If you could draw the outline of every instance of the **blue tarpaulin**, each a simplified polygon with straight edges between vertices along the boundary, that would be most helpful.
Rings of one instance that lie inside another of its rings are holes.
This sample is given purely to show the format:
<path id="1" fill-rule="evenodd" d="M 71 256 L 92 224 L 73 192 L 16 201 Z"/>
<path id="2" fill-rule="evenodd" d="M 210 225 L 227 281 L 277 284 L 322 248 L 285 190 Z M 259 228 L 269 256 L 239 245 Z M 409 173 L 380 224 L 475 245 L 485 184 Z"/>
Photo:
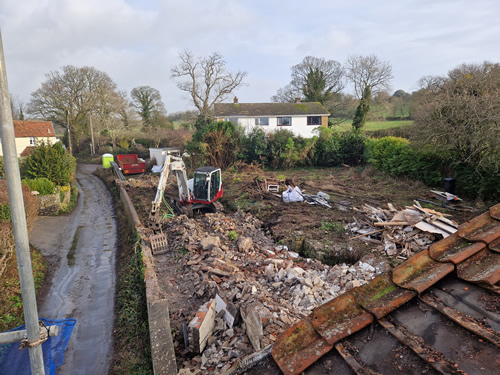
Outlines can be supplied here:
<path id="1" fill-rule="evenodd" d="M 49 337 L 42 345 L 45 373 L 47 375 L 56 375 L 55 368 L 63 364 L 65 350 L 74 327 L 77 322 L 75 319 L 54 320 L 48 319 L 39 319 L 46 327 L 53 326 L 58 326 L 59 331 L 57 336 Z M 0 374 L 31 375 L 31 370 L 29 358 L 29 349 L 25 349 L 19 350 L 20 341 L 15 343 L 0 345 Z M 13 331 L 24 330 L 26 326 L 22 325 L 9 331 Z"/>

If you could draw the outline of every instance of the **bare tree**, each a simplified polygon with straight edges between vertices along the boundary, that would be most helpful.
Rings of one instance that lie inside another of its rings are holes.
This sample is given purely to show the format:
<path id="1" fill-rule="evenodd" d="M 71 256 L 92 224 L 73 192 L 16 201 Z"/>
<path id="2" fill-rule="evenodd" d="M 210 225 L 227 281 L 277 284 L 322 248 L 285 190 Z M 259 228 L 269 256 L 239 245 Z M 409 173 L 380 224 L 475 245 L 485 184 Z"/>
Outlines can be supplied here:
<path id="1" fill-rule="evenodd" d="M 390 89 L 390 82 L 393 78 L 392 71 L 392 67 L 389 62 L 381 60 L 375 55 L 364 56 L 358 55 L 353 55 L 348 58 L 346 64 L 346 76 L 349 81 L 353 83 L 356 96 L 361 99 L 367 87 L 368 87 L 373 95 L 380 91 L 386 91 Z"/>
<path id="2" fill-rule="evenodd" d="M 166 112 L 164 104 L 162 100 L 160 92 L 156 89 L 146 86 L 140 86 L 132 89 L 131 94 L 132 105 L 136 108 L 137 112 L 141 117 L 145 127 L 156 127 L 156 121 L 160 116 L 164 116 Z"/>
<path id="3" fill-rule="evenodd" d="M 216 52 L 207 57 L 200 57 L 196 58 L 191 52 L 185 51 L 179 54 L 180 64 L 171 69 L 171 76 L 174 78 L 186 78 L 185 80 L 177 82 L 177 87 L 190 95 L 194 105 L 199 110 L 201 115 L 206 122 L 210 115 L 210 111 L 215 103 L 223 101 L 239 87 L 244 85 L 243 80 L 246 76 L 246 72 L 239 71 L 235 73 L 229 72 L 226 67 L 226 64 L 222 56 Z"/>
<path id="4" fill-rule="evenodd" d="M 102 88 L 96 92 L 96 104 L 95 108 L 91 113 L 93 116 L 94 122 L 94 127 L 96 131 L 105 134 L 111 138 L 113 150 L 117 147 L 117 140 L 127 130 L 123 115 L 129 106 L 125 92 L 111 91 Z"/>
<path id="5" fill-rule="evenodd" d="M 72 129 L 71 134 L 78 145 L 80 137 L 88 134 L 88 115 L 90 111 L 95 110 L 98 104 L 99 90 L 112 92 L 116 90 L 116 85 L 113 81 L 107 74 L 92 67 L 84 67 L 80 68 L 70 65 L 62 67 L 62 71 L 56 71 L 46 74 L 46 80 L 39 89 L 32 93 L 30 102 L 28 106 L 28 111 L 31 115 L 55 122 L 66 127 L 66 123 Z"/>
<path id="6" fill-rule="evenodd" d="M 345 87 L 344 74 L 344 69 L 339 62 L 311 56 L 306 56 L 300 63 L 291 67 L 291 82 L 283 88 L 279 89 L 276 95 L 270 99 L 274 102 L 292 102 L 297 98 L 302 98 L 308 101 L 319 101 L 323 104 L 329 100 L 334 94 L 338 93 Z"/>
<path id="7" fill-rule="evenodd" d="M 392 73 L 392 67 L 389 62 L 380 60 L 376 55 L 363 56 L 359 55 L 353 55 L 348 58 L 346 64 L 346 77 L 352 82 L 356 96 L 361 100 L 355 114 L 352 125 L 355 129 L 359 129 L 364 126 L 367 117 L 370 110 L 370 105 L 372 100 L 372 96 L 382 91 L 386 91 L 390 89 L 390 80 L 393 78 Z"/>
<path id="8" fill-rule="evenodd" d="M 424 145 L 431 144 L 434 149 L 446 152 L 451 151 L 456 162 L 472 165 L 479 169 L 483 168 L 498 173 L 500 166 L 500 64 L 487 62 L 480 64 L 464 64 L 450 71 L 446 77 L 425 78 L 425 82 L 434 82 L 425 89 L 420 89 L 418 97 L 419 103 L 415 116 L 416 139 Z"/>
<path id="9" fill-rule="evenodd" d="M 11 108 L 13 120 L 19 120 L 24 121 L 25 119 L 25 115 L 24 113 L 26 109 L 26 105 L 24 101 L 17 96 L 15 96 L 11 94 L 10 96 L 11 100 Z"/>

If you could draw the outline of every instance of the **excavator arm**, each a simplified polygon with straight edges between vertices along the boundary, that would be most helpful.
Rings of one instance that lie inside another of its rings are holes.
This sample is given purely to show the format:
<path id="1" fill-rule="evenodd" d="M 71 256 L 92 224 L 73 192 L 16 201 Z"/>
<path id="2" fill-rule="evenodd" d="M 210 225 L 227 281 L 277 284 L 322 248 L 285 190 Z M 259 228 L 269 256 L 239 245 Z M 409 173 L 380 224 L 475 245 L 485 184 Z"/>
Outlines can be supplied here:
<path id="1" fill-rule="evenodd" d="M 160 208 L 164 193 L 170 175 L 173 174 L 177 180 L 179 195 L 179 202 L 186 204 L 191 203 L 193 199 L 192 194 L 189 188 L 185 165 L 182 158 L 170 155 L 167 155 L 160 174 L 160 178 L 155 198 L 152 205 L 149 217 L 149 226 L 156 230 L 160 229 L 162 218 L 159 213 Z"/>

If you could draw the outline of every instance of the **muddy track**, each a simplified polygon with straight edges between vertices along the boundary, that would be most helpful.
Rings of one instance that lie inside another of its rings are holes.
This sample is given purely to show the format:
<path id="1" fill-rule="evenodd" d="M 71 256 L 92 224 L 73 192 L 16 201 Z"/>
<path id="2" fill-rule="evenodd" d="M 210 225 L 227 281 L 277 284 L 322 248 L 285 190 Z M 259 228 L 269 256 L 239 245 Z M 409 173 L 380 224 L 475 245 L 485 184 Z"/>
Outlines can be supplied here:
<path id="1" fill-rule="evenodd" d="M 39 316 L 52 319 L 76 318 L 78 322 L 67 347 L 64 363 L 58 370 L 58 374 L 107 374 L 112 355 L 112 334 L 114 307 L 115 275 L 115 258 L 117 243 L 117 232 L 112 198 L 107 188 L 92 172 L 96 166 L 88 165 L 78 165 L 76 179 L 79 190 L 79 199 L 76 207 L 70 215 L 55 217 L 39 217 L 30 234 L 30 243 L 39 248 L 49 263 L 49 274 L 38 304 Z"/>

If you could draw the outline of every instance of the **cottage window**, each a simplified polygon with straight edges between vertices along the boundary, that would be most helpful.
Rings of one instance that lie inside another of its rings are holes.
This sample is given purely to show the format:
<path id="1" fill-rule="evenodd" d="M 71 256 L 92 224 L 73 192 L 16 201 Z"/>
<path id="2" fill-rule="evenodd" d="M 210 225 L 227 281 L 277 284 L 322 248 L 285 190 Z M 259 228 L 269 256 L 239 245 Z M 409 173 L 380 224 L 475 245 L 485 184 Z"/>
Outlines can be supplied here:
<path id="1" fill-rule="evenodd" d="M 269 125 L 269 118 L 265 117 L 260 117 L 262 118 L 255 118 L 255 125 L 259 125 L 264 126 Z"/>
<path id="2" fill-rule="evenodd" d="M 307 119 L 307 125 L 314 125 L 316 126 L 321 125 L 321 116 L 308 116 Z"/>
<path id="3" fill-rule="evenodd" d="M 278 117 L 277 120 L 277 125 L 280 126 L 291 126 L 292 124 L 292 118 L 290 117 Z"/>
<path id="4" fill-rule="evenodd" d="M 31 137 L 29 138 L 30 146 L 36 146 L 36 137 Z"/>

